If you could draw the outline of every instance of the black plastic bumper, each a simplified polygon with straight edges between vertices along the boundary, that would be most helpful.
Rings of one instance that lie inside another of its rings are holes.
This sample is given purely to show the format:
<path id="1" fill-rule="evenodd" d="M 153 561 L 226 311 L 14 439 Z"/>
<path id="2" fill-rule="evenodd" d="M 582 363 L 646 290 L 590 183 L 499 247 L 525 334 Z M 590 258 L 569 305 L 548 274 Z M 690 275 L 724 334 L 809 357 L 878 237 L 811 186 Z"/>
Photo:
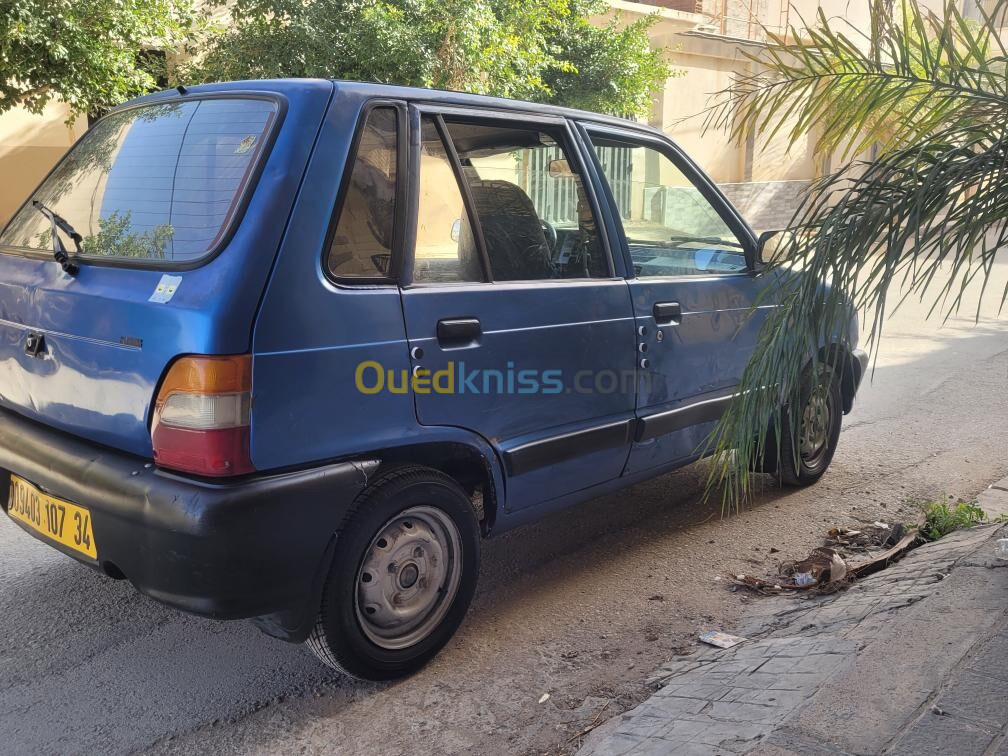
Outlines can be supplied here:
<path id="1" fill-rule="evenodd" d="M 859 348 L 855 348 L 852 353 L 857 362 L 859 367 L 856 378 L 857 382 L 855 389 L 857 389 L 868 367 L 869 361 L 869 354 L 864 350 Z"/>
<path id="2" fill-rule="evenodd" d="M 198 481 L 155 469 L 147 460 L 87 442 L 0 409 L 0 484 L 5 484 L 12 472 L 57 497 L 85 506 L 91 511 L 98 563 L 39 536 L 41 540 L 87 564 L 128 580 L 144 593 L 167 604 L 197 614 L 224 619 L 272 616 L 266 631 L 285 637 L 297 636 L 304 610 L 313 612 L 327 550 L 351 503 L 378 462 L 343 462 L 295 472 L 259 476 L 223 483 Z M 1 498 L 5 512 L 8 505 L 5 486 Z"/>

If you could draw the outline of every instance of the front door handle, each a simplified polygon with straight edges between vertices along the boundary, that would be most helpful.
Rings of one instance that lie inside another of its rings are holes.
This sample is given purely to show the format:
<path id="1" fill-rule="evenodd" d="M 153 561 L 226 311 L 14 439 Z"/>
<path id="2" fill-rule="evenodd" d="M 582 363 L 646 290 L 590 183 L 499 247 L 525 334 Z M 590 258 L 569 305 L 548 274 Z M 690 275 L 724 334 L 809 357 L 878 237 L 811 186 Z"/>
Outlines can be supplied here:
<path id="1" fill-rule="evenodd" d="M 437 324 L 437 339 L 440 346 L 449 348 L 456 347 L 473 346 L 477 345 L 482 334 L 480 321 L 475 318 L 453 318 L 439 320 Z"/>
<path id="2" fill-rule="evenodd" d="M 682 309 L 680 303 L 676 302 L 659 302 L 654 304 L 653 309 L 653 315 L 657 325 L 677 325 L 681 322 L 682 314 Z"/>

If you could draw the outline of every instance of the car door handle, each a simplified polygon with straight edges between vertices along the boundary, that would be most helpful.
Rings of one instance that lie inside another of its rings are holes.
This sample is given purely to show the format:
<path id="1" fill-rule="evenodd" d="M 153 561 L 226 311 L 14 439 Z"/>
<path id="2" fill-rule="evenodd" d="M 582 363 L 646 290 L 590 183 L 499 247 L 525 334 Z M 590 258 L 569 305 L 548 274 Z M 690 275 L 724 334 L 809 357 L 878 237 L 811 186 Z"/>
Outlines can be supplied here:
<path id="1" fill-rule="evenodd" d="M 475 318 L 440 319 L 437 324 L 437 339 L 440 346 L 445 347 L 452 347 L 473 346 L 477 345 L 482 334 L 480 321 Z"/>
<path id="2" fill-rule="evenodd" d="M 653 309 L 653 315 L 657 325 L 677 325 L 681 322 L 682 314 L 682 310 L 681 305 L 677 302 L 659 302 L 654 304 Z"/>

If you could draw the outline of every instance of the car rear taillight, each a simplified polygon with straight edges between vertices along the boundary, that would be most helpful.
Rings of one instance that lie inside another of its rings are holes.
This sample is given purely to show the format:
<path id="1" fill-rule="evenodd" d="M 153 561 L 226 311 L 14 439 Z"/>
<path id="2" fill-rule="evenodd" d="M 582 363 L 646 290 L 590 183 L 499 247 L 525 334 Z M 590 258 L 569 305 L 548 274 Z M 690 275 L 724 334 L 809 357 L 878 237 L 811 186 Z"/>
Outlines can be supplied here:
<path id="1" fill-rule="evenodd" d="M 179 358 L 171 365 L 156 399 L 151 431 L 155 462 L 161 467 L 208 476 L 226 476 L 243 474 L 254 471 L 250 458 L 251 359 L 249 355 L 231 356 L 188 356 Z"/>

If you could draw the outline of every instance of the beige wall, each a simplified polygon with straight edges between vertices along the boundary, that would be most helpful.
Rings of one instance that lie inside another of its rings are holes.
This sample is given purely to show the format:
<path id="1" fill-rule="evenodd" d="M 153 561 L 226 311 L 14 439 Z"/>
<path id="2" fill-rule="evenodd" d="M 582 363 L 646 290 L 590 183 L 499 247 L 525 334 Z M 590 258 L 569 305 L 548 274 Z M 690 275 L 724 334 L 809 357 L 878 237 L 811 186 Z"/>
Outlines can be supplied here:
<path id="1" fill-rule="evenodd" d="M 65 122 L 69 114 L 66 106 L 52 102 L 41 116 L 18 109 L 0 115 L 0 175 L 3 179 L 0 183 L 0 226 L 6 223 L 12 215 L 60 158 L 86 128 L 86 121 L 79 121 L 72 127 L 68 127 Z"/>
<path id="2" fill-rule="evenodd" d="M 624 0 L 610 0 L 614 10 L 627 22 L 646 14 L 657 13 L 658 19 L 650 33 L 653 46 L 667 50 L 673 65 L 682 75 L 668 80 L 662 92 L 656 97 L 649 122 L 671 136 L 718 182 L 806 180 L 816 177 L 816 166 L 812 156 L 814 141 L 811 137 L 788 149 L 785 134 L 769 143 L 757 134 L 754 146 L 737 145 L 728 141 L 727 134 L 702 130 L 703 120 L 695 116 L 707 106 L 709 94 L 728 88 L 733 74 L 745 72 L 752 64 L 741 54 L 743 49 L 759 52 L 758 44 L 743 39 L 719 36 L 703 30 L 720 24 L 717 12 L 739 22 L 727 25 L 726 30 L 741 33 L 754 28 L 737 20 L 755 9 L 770 29 L 788 21 L 794 25 L 800 24 L 794 9 L 786 14 L 782 12 L 791 2 L 808 22 L 815 18 L 815 10 L 820 4 L 828 16 L 843 16 L 856 26 L 866 28 L 868 20 L 868 0 L 758 0 L 702 0 L 706 15 L 665 9 Z M 72 128 L 66 127 L 67 108 L 52 103 L 40 117 L 17 110 L 0 115 L 0 215 L 0 226 L 5 222 L 85 128 L 83 118 Z M 942 0 L 923 0 L 923 4 L 940 10 Z"/>
<path id="3" fill-rule="evenodd" d="M 852 28 L 844 33 L 856 43 L 867 47 L 868 39 L 857 34 L 855 29 L 867 34 L 870 28 L 870 9 L 869 0 L 767 0 L 768 4 L 765 23 L 772 32 L 779 34 L 789 27 L 793 27 L 800 35 L 806 27 L 818 24 L 817 14 L 820 7 L 832 26 L 838 21 L 843 21 Z M 946 0 L 917 0 L 922 9 L 942 15 Z M 964 6 L 964 0 L 957 0 L 961 11 Z M 844 24 L 840 23 L 835 27 L 839 30 L 844 30 Z M 996 0 L 980 0 L 986 4 L 996 2 Z M 898 10 L 901 5 L 897 2 L 893 6 Z"/>
<path id="4" fill-rule="evenodd" d="M 669 79 L 655 100 L 649 124 L 662 130 L 674 140 L 717 182 L 774 181 L 808 180 L 816 177 L 816 165 L 813 155 L 815 140 L 808 137 L 789 148 L 785 131 L 769 141 L 757 134 L 753 145 L 735 144 L 724 131 L 704 130 L 703 113 L 711 102 L 710 95 L 729 88 L 735 75 L 748 73 L 754 64 L 743 53 L 758 54 L 761 45 L 743 39 L 723 37 L 703 30 L 712 19 L 707 15 L 661 10 L 650 32 L 652 46 L 667 50 L 670 60 L 678 75 Z M 626 21 L 653 12 L 654 8 L 618 0 L 612 4 Z"/>

